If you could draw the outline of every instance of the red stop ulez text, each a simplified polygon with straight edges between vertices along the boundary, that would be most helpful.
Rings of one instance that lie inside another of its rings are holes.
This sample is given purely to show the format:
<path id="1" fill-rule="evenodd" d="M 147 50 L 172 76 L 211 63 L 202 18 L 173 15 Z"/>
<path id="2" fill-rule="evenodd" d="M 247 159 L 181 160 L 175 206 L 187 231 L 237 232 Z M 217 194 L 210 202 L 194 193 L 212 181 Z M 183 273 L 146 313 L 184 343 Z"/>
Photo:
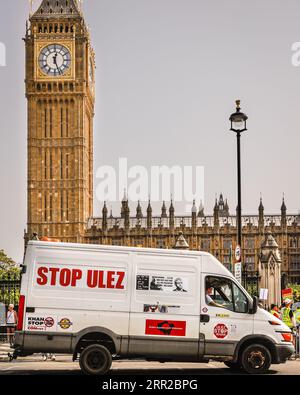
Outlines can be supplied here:
<path id="1" fill-rule="evenodd" d="M 63 269 L 57 268 L 39 267 L 37 271 L 37 284 L 43 286 L 47 285 L 54 286 L 59 285 L 63 287 L 76 287 L 79 280 L 81 280 L 83 276 L 82 270 L 78 269 Z M 92 270 L 87 270 L 86 284 L 88 288 L 97 288 L 120 289 L 124 289 L 124 285 L 123 283 L 125 275 L 125 272 L 114 271 Z"/>

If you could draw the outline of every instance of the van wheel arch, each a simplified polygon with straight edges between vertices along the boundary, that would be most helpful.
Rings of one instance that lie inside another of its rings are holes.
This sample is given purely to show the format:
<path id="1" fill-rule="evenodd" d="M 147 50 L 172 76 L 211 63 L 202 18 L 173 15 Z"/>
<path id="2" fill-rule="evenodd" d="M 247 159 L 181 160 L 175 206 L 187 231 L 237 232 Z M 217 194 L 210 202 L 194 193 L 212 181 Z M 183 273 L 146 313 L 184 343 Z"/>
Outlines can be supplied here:
<path id="1" fill-rule="evenodd" d="M 118 343 L 119 343 L 114 334 L 109 331 L 98 328 L 91 328 L 83 331 L 79 333 L 76 337 L 74 351 L 73 356 L 73 360 L 77 359 L 77 354 L 79 354 L 87 347 L 93 344 L 97 344 L 103 346 L 109 350 L 112 355 L 117 353 L 119 348 Z"/>
<path id="2" fill-rule="evenodd" d="M 273 340 L 269 338 L 266 336 L 260 335 L 262 336 L 248 336 L 240 341 L 237 346 L 234 355 L 232 362 L 240 362 L 241 355 L 244 350 L 249 346 L 255 344 L 259 344 L 265 346 L 269 351 L 271 355 L 272 359 L 272 363 L 276 363 L 277 359 L 276 354 L 276 348 Z"/>

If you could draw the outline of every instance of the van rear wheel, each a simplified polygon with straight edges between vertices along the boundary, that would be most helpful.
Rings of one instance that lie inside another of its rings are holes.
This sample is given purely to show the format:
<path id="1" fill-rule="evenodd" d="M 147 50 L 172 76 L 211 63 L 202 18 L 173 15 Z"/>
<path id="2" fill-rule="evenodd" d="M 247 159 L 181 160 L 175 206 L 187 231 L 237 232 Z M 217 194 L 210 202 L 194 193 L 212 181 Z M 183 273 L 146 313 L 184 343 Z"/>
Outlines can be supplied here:
<path id="1" fill-rule="evenodd" d="M 270 352 L 265 346 L 259 344 L 255 344 L 249 346 L 243 350 L 241 357 L 241 363 L 243 368 L 247 373 L 252 374 L 262 374 L 266 372 L 270 367 L 272 359 Z"/>
<path id="2" fill-rule="evenodd" d="M 108 349 L 98 344 L 94 344 L 87 347 L 81 352 L 79 362 L 80 367 L 83 373 L 89 375 L 104 375 L 109 371 L 112 364 L 112 358 L 111 354 Z"/>

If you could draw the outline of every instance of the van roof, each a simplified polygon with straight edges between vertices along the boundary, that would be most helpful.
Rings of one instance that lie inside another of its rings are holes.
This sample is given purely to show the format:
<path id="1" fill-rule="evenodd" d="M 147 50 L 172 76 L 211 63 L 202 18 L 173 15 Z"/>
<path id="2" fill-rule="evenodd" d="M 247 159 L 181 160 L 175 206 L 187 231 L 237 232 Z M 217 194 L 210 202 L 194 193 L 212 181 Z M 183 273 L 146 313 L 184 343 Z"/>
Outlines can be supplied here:
<path id="1" fill-rule="evenodd" d="M 207 252 L 186 250 L 172 249 L 145 248 L 141 247 L 114 246 L 109 245 L 91 244 L 67 243 L 56 242 L 36 241 L 32 240 L 27 244 L 39 247 L 59 248 L 64 249 L 64 248 L 71 249 L 89 250 L 108 251 L 120 251 L 128 252 L 130 251 L 140 253 L 140 252 L 156 254 L 179 255 L 206 256 L 210 256 L 211 254 Z"/>
<path id="2" fill-rule="evenodd" d="M 202 270 L 206 272 L 218 274 L 222 274 L 228 276 L 233 277 L 233 276 L 226 267 L 211 254 L 207 252 L 201 251 L 182 250 L 172 249 L 166 249 L 148 248 L 136 247 L 116 246 L 93 244 L 65 243 L 57 242 L 35 241 L 30 241 L 28 246 L 36 247 L 42 249 L 63 249 L 87 251 L 95 251 L 118 252 L 122 253 L 134 252 L 138 254 L 161 255 L 170 256 L 180 256 L 185 257 L 192 256 L 196 257 L 205 256 L 210 257 L 210 259 L 203 263 Z"/>

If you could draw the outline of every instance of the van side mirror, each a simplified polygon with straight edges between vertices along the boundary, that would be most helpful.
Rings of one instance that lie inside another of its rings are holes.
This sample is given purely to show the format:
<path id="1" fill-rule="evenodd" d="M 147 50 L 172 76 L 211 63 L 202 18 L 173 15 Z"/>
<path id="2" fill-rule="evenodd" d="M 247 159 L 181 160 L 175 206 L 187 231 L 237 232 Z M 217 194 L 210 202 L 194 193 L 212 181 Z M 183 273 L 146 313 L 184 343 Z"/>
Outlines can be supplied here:
<path id="1" fill-rule="evenodd" d="M 249 310 L 249 313 L 252 314 L 256 314 L 258 309 L 258 300 L 257 296 L 254 296 L 253 298 L 253 302 L 252 306 Z"/>

